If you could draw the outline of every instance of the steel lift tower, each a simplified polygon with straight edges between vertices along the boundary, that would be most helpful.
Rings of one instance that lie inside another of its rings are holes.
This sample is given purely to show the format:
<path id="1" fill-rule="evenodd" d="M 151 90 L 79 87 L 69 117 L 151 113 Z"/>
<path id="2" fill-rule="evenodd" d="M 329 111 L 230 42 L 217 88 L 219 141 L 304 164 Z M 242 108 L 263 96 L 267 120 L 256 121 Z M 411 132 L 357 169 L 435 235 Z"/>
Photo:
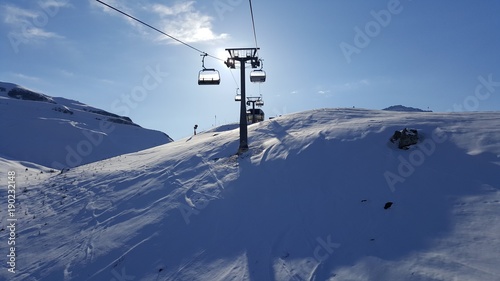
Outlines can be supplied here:
<path id="1" fill-rule="evenodd" d="M 240 71 L 241 89 L 240 119 L 240 146 L 239 144 L 238 154 L 241 154 L 249 150 L 248 141 L 247 123 L 246 112 L 246 90 L 245 84 L 246 80 L 245 73 L 245 66 L 247 62 L 250 62 L 252 68 L 256 68 L 260 66 L 260 61 L 257 56 L 257 52 L 260 48 L 230 48 L 225 50 L 228 51 L 230 56 L 225 63 L 227 67 L 232 69 L 236 68 L 236 62 L 239 62 Z"/>

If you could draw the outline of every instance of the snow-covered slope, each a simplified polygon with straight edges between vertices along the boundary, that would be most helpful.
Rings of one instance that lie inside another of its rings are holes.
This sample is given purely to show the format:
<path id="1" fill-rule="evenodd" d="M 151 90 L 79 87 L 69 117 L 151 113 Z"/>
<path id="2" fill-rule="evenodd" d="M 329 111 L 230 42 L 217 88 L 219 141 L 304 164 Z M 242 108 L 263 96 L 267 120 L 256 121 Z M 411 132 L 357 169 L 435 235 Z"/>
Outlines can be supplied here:
<path id="1" fill-rule="evenodd" d="M 0 279 L 13 280 L 401 280 L 500 280 L 500 175 L 500 113 L 407 113 L 353 109 L 323 109 L 287 115 L 249 126 L 250 151 L 240 156 L 234 155 L 238 147 L 238 130 L 205 133 L 150 149 L 81 166 L 59 175 L 36 175 L 24 170 L 16 171 L 17 177 L 31 179 L 31 186 L 17 186 L 16 273 L 0 270 Z M 408 150 L 400 150 L 388 141 L 394 131 L 406 127 L 417 128 L 422 141 Z M 9 232 L 3 220 L 0 238 L 5 246 Z M 1 184 L 1 201 L 6 202 L 5 184 Z M 6 212 L 2 207 L 0 216 L 5 217 Z"/>
<path id="2" fill-rule="evenodd" d="M 0 141 L 0 157 L 12 160 L 33 162 L 47 167 L 60 169 L 84 164 L 123 154 L 137 151 L 173 141 L 168 136 L 161 132 L 142 128 L 127 117 L 119 116 L 75 101 L 62 98 L 55 98 L 23 88 L 14 84 L 0 82 L 0 127 L 2 134 Z"/>

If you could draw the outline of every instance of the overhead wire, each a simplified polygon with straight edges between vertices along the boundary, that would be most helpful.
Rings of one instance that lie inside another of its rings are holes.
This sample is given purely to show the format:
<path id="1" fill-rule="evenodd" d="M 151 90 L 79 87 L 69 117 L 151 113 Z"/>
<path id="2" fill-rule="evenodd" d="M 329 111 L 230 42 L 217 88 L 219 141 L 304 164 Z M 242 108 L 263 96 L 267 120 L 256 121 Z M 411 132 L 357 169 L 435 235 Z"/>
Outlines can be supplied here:
<path id="1" fill-rule="evenodd" d="M 257 37 L 256 35 L 255 22 L 253 12 L 252 2 L 253 1 L 249 0 L 250 9 L 252 24 L 253 31 L 255 43 L 256 48 L 258 49 Z"/>
<path id="2" fill-rule="evenodd" d="M 175 41 L 180 43 L 200 53 L 224 62 L 224 60 L 209 54 L 179 39 L 174 37 L 159 29 L 139 19 L 106 3 L 100 0 L 95 0 L 98 2 L 106 6 L 111 9 L 116 11 L 152 29 L 170 38 Z"/>
<path id="3" fill-rule="evenodd" d="M 229 70 L 230 72 L 234 82 L 235 82 L 235 83 L 237 87 L 238 89 L 239 87 L 239 85 L 234 75 L 232 70 L 230 68 Z"/>
<path id="4" fill-rule="evenodd" d="M 252 0 L 249 0 L 250 11 L 252 23 L 253 34 L 254 36 L 255 46 L 258 53 L 259 47 L 258 49 L 258 44 L 256 32 L 254 16 L 252 2 Z M 258 83 L 259 93 L 262 97 L 261 88 L 261 83 Z M 262 59 L 259 60 L 262 62 Z M 262 70 L 262 66 L 261 64 L 261 68 Z"/>
<path id="5" fill-rule="evenodd" d="M 208 56 L 215 59 L 220 61 L 225 62 L 223 59 L 216 57 L 193 46 L 155 27 L 129 14 L 104 2 L 100 0 L 96 0 L 96 1 L 109 8 L 115 11 L 120 13 L 125 16 L 142 24 L 168 37 L 175 41 L 184 45 L 200 53 L 204 56 Z M 253 1 L 249 0 L 250 9 L 254 39 L 256 48 L 258 49 L 258 45 L 254 19 L 252 2 Z M 230 71 L 231 75 L 236 85 L 239 87 L 238 83 L 235 78 L 231 70 Z"/>

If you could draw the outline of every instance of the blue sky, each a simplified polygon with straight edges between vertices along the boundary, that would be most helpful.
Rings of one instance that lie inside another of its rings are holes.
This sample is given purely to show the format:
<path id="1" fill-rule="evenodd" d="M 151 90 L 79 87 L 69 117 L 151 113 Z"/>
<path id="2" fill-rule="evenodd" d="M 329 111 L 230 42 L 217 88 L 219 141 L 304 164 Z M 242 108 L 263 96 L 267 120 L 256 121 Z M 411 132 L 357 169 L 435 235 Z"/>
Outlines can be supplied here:
<path id="1" fill-rule="evenodd" d="M 500 110 L 500 2 L 492 0 L 474 1 L 385 0 L 381 1 L 272 1 L 253 0 L 257 39 L 268 80 L 262 84 L 247 83 L 247 95 L 264 97 L 266 117 L 322 107 L 352 107 L 378 109 L 397 104 L 439 111 Z M 54 96 L 62 96 L 119 114 L 128 116 L 143 127 L 160 130 L 177 139 L 189 136 L 195 123 L 201 131 L 216 125 L 239 121 L 239 105 L 233 100 L 239 81 L 239 70 L 229 70 L 221 61 L 209 58 L 205 61 L 206 67 L 217 68 L 221 74 L 221 84 L 217 86 L 198 86 L 197 75 L 202 66 L 199 53 L 125 17 L 92 0 L 80 1 L 58 0 L 28 1 L 1 1 L 0 8 L 1 60 L 0 81 L 15 83 Z M 226 59 L 225 48 L 255 47 L 248 0 L 216 0 L 200 1 L 106 0 L 111 4 L 215 57 Z"/>

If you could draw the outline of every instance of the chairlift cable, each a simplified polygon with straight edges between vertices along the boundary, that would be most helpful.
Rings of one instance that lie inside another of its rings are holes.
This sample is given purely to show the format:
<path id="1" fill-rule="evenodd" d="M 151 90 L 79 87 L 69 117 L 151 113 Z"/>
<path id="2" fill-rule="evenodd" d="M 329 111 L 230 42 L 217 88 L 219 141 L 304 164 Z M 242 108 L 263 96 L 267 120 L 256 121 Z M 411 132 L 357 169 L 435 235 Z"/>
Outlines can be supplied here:
<path id="1" fill-rule="evenodd" d="M 135 17 L 116 8 L 100 0 L 95 0 L 98 2 L 106 6 L 111 9 L 116 11 L 140 23 L 176 41 L 198 52 L 202 54 L 206 54 L 208 56 L 221 61 L 225 61 L 224 60 L 211 55 L 205 52 L 204 52 L 197 48 L 183 41 L 172 36 L 161 30 Z"/>
<path id="2" fill-rule="evenodd" d="M 235 82 L 236 85 L 239 90 L 239 85 L 231 69 L 229 69 L 230 72 L 234 82 Z"/>
<path id="3" fill-rule="evenodd" d="M 254 17 L 253 12 L 252 2 L 253 1 L 249 0 L 250 10 L 252 22 L 253 31 L 254 37 L 256 48 L 258 48 L 256 32 L 255 25 Z"/>
<path id="4" fill-rule="evenodd" d="M 137 18 L 106 3 L 100 0 L 95 0 L 98 2 L 106 6 L 111 9 L 116 11 L 127 17 L 136 21 L 162 34 L 198 52 L 203 56 L 207 56 L 223 62 L 225 62 L 225 60 L 214 56 L 207 53 L 181 40 L 176 38 L 157 28 Z M 233 80 L 239 89 L 239 85 L 234 76 L 233 72 L 229 69 L 230 72 L 233 79 Z M 254 35 L 256 41 L 255 30 L 254 28 L 254 30 Z M 253 11 L 252 13 L 252 22 L 253 20 Z"/>

